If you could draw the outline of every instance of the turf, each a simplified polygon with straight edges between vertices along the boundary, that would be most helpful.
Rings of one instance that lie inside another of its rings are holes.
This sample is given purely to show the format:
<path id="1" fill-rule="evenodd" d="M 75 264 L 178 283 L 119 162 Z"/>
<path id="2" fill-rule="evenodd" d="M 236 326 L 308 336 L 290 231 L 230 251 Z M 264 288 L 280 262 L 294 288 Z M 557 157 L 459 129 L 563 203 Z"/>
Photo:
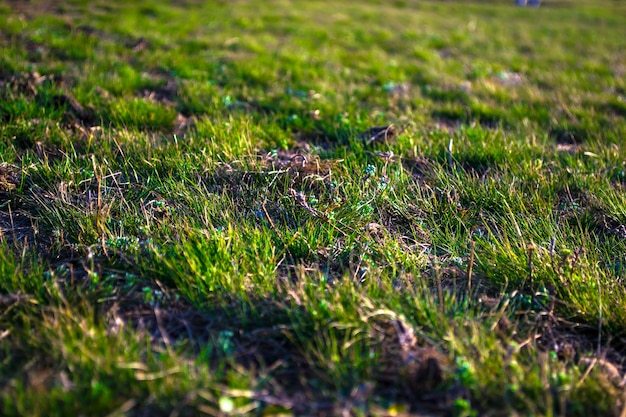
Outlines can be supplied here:
<path id="1" fill-rule="evenodd" d="M 618 1 L 544 1 L 540 8 L 515 7 L 512 1 L 161 1 L 1 1 L 0 9 L 0 411 L 5 416 L 126 415 L 130 416 L 255 415 L 507 415 L 624 415 L 626 355 L 626 141 L 626 5 Z"/>

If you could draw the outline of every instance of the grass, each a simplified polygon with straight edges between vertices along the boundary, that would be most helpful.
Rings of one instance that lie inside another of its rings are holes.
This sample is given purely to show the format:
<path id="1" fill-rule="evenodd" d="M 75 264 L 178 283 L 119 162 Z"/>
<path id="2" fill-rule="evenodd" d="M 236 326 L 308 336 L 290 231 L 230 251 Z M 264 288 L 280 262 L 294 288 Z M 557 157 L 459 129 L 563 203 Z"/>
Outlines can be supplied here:
<path id="1" fill-rule="evenodd" d="M 0 2 L 0 398 L 2 415 L 454 415 L 623 415 L 625 343 L 626 161 L 625 5 L 615 1 L 545 1 L 541 8 L 514 8 L 512 2 L 350 1 L 133 2 L 39 1 L 29 5 L 5 0 Z"/>

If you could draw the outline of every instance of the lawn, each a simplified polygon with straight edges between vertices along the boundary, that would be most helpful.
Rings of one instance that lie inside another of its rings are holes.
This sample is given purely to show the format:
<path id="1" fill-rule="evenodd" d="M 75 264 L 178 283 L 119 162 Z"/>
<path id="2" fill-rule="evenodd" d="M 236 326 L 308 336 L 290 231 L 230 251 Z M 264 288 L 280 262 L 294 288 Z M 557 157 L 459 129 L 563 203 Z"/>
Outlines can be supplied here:
<path id="1" fill-rule="evenodd" d="M 555 416 L 626 416 L 626 3 L 614 0 L 545 0 L 541 7 L 517 7 L 509 0 L 456 1 L 188 0 L 156 1 L 0 0 L 0 414 L 7 416 L 192 416 L 200 415 Z"/>

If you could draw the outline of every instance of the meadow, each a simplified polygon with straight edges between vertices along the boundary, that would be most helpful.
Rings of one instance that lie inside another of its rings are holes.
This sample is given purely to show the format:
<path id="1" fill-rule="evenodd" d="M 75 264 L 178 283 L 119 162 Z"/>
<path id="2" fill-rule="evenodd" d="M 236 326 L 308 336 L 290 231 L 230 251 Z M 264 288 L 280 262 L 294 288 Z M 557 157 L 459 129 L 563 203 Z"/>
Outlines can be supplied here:
<path id="1" fill-rule="evenodd" d="M 194 416 L 199 415 L 432 416 L 626 416 L 626 3 L 614 0 L 545 0 L 540 7 L 516 7 L 513 1 L 322 0 L 0 1 L 0 414 L 7 416 Z"/>

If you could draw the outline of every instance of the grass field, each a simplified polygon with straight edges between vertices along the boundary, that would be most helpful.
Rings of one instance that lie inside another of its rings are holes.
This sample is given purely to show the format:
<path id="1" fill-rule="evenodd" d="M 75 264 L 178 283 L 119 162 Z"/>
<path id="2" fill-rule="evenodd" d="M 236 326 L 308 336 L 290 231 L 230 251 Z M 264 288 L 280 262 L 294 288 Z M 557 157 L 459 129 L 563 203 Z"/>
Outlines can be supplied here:
<path id="1" fill-rule="evenodd" d="M 7 416 L 117 416 L 276 415 L 625 416 L 626 401 L 626 2 L 545 0 L 541 8 L 514 7 L 513 1 L 295 1 L 279 0 L 195 1 L 0 1 L 0 414 Z"/>

